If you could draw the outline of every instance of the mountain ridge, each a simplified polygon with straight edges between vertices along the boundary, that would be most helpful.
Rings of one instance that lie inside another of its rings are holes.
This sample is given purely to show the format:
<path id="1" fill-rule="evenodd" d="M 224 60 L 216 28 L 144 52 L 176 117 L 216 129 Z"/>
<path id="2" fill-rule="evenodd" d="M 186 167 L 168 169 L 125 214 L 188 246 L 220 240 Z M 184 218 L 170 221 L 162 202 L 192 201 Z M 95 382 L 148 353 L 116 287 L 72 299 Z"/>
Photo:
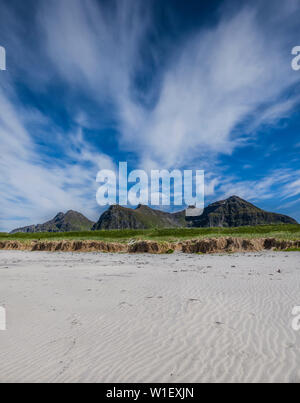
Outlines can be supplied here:
<path id="1" fill-rule="evenodd" d="M 154 209 L 144 205 L 139 205 L 134 209 L 117 205 L 110 206 L 100 217 L 96 223 L 89 220 L 80 213 L 70 210 L 66 213 L 58 213 L 53 219 L 43 224 L 33 225 L 14 230 L 10 233 L 25 232 L 25 233 L 54 232 L 89 231 L 119 229 L 140 229 L 163 228 L 175 228 L 192 227 L 196 228 L 227 227 L 254 226 L 272 224 L 298 224 L 296 220 L 288 216 L 276 213 L 268 212 L 263 210 L 251 203 L 237 196 L 232 196 L 226 199 L 218 201 L 208 205 L 204 210 L 202 215 L 197 217 L 186 217 L 185 210 L 172 213 Z"/>
<path id="2" fill-rule="evenodd" d="M 232 196 L 227 199 L 215 202 L 207 206 L 204 210 L 202 215 L 192 220 L 190 224 L 194 227 L 228 227 L 251 226 L 273 224 L 298 224 L 296 220 L 288 216 L 263 210 L 251 203 L 237 196 Z"/>
<path id="3" fill-rule="evenodd" d="M 185 226 L 185 211 L 174 213 L 163 212 L 163 211 L 153 209 L 148 206 L 140 205 L 135 209 L 124 207 L 118 205 L 114 205 L 101 215 L 97 223 L 93 226 L 92 230 L 125 229 L 146 229 L 150 228 L 183 227 Z"/>
<path id="4" fill-rule="evenodd" d="M 95 223 L 88 219 L 82 214 L 76 211 L 70 210 L 65 213 L 60 212 L 52 219 L 43 224 L 31 225 L 16 229 L 10 232 L 11 234 L 18 233 L 28 233 L 51 232 L 68 232 L 77 231 L 90 230 Z"/>

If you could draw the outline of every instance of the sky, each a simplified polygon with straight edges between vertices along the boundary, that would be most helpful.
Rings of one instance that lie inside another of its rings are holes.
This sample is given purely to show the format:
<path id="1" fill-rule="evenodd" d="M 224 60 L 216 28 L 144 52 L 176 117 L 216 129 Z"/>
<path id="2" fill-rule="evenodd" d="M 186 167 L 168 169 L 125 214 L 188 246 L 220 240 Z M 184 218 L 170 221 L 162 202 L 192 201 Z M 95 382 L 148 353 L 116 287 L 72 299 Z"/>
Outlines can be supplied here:
<path id="1" fill-rule="evenodd" d="M 242 197 L 264 209 L 289 215 L 300 221 L 300 72 L 292 69 L 292 49 L 300 44 L 300 0 L 203 1 L 165 0 L 41 0 L 0 0 L 0 45 L 6 49 L 7 70 L 0 73 L 0 231 L 8 231 L 21 226 L 45 222 L 60 211 L 77 210 L 96 221 L 104 210 L 96 203 L 97 173 L 100 169 L 116 169 L 120 161 L 127 161 L 130 169 L 143 169 L 148 172 L 152 169 L 205 169 L 205 204 L 234 195 Z"/>

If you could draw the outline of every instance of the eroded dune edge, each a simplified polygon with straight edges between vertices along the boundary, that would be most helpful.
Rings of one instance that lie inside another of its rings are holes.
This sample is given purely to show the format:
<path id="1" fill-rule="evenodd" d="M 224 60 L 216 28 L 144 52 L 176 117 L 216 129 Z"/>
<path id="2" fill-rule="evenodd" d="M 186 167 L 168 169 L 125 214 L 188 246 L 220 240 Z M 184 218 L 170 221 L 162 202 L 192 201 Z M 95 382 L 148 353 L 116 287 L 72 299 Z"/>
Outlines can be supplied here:
<path id="1" fill-rule="evenodd" d="M 283 250 L 300 248 L 300 240 L 283 240 L 272 238 L 264 238 L 250 239 L 227 237 L 219 237 L 221 238 L 200 239 L 177 242 L 136 241 L 127 243 L 119 243 L 99 241 L 74 241 L 70 240 L 58 241 L 33 241 L 29 242 L 11 241 L 0 241 L 0 249 L 7 250 L 40 251 L 55 252 L 59 251 L 66 252 L 88 252 L 131 253 L 149 253 L 156 254 L 171 253 L 175 251 L 186 253 L 211 253 L 234 252 L 256 252 L 266 250 Z"/>

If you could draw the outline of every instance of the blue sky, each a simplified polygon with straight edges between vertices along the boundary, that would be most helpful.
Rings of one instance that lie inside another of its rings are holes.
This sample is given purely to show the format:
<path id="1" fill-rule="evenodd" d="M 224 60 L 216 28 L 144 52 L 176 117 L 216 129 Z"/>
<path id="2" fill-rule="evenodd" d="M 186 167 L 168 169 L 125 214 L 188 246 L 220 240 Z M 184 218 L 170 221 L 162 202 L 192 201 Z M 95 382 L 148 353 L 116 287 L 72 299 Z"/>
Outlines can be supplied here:
<path id="1" fill-rule="evenodd" d="M 300 220 L 300 111 L 300 71 L 291 70 L 292 48 L 300 44 L 299 0 L 230 1 L 130 0 L 27 0 L 0 0 L 0 46 L 5 46 L 7 54 L 7 72 L 0 71 L 0 231 L 7 231 L 20 226 L 43 222 L 61 211 L 75 209 L 96 220 L 103 210 L 96 203 L 96 176 L 99 169 L 115 169 L 119 161 L 128 161 L 130 169 L 204 169 L 206 173 L 206 203 L 236 194 L 267 210 L 281 212 Z"/>

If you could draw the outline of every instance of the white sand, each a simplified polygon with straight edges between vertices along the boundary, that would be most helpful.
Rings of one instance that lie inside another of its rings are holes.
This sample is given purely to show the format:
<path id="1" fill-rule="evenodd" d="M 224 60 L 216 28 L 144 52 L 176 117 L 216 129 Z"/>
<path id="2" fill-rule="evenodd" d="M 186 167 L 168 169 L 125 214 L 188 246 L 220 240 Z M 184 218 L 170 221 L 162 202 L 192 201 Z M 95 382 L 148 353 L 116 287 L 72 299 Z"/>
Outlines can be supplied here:
<path id="1" fill-rule="evenodd" d="M 300 305 L 300 253 L 270 253 L 218 256 L 182 255 L 130 255 L 16 252 L 0 251 L 0 306 L 6 307 L 8 331 L 0 331 L 0 382 L 174 382 L 247 382 L 300 382 L 300 333 L 292 329 L 292 308 Z"/>

